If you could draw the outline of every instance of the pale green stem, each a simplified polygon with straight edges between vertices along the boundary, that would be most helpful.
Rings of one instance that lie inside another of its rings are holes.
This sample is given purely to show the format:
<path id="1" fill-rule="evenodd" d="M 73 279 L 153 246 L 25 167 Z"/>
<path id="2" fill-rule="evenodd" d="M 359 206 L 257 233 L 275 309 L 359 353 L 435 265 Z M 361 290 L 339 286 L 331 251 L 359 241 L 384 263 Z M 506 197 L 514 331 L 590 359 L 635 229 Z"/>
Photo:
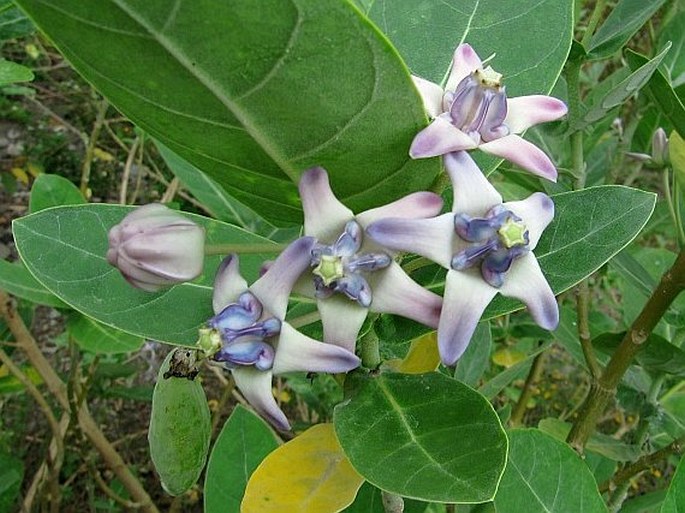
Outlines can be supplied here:
<path id="1" fill-rule="evenodd" d="M 205 245 L 205 255 L 221 255 L 234 253 L 243 254 L 275 253 L 279 253 L 287 247 L 287 244 L 278 244 L 265 243 L 261 244 L 227 244 Z"/>
<path id="2" fill-rule="evenodd" d="M 583 47 L 587 49 L 591 39 L 598 24 L 606 4 L 606 0 L 597 0 L 592 14 L 582 38 L 581 43 Z"/>

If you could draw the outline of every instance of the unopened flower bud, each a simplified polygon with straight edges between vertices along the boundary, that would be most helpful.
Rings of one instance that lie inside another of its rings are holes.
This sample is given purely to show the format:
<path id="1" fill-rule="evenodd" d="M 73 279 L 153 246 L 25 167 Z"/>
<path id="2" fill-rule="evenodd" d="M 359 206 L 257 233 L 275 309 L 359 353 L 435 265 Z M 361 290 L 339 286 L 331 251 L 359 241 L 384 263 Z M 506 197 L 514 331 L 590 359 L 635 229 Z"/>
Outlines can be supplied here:
<path id="1" fill-rule="evenodd" d="M 107 254 L 107 261 L 119 270 L 127 281 L 135 287 L 152 292 L 174 284 L 192 280 L 201 274 L 204 260 L 204 229 L 192 222 L 182 215 L 158 203 L 154 203 L 137 208 L 109 231 L 109 248 Z"/>
<path id="2" fill-rule="evenodd" d="M 664 167 L 668 165 L 670 161 L 669 158 L 669 153 L 668 138 L 665 131 L 660 126 L 654 133 L 652 139 L 652 160 L 655 165 L 659 167 Z"/>

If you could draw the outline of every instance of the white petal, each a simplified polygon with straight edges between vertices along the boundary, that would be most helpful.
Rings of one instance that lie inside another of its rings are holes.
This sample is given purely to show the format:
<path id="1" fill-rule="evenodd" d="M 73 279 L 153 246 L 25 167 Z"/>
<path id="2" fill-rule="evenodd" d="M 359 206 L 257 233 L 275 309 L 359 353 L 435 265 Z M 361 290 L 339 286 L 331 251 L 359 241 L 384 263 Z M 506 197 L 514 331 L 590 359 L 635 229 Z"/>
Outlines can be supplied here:
<path id="1" fill-rule="evenodd" d="M 257 280 L 250 288 L 253 293 L 260 301 L 266 310 L 272 315 L 281 320 L 285 318 L 289 296 L 295 284 L 302 274 L 310 268 L 311 250 L 315 243 L 313 237 L 303 237 L 291 243 L 276 259 L 262 277 Z"/>
<path id="2" fill-rule="evenodd" d="M 564 116 L 568 110 L 566 104 L 560 100 L 549 96 L 539 95 L 533 95 L 510 98 L 507 99 L 507 115 L 503 123 L 509 128 L 511 133 L 520 133 L 530 127 L 540 123 L 556 120 Z"/>
<path id="3" fill-rule="evenodd" d="M 535 249 L 542 233 L 552 220 L 554 216 L 554 203 L 546 194 L 538 192 L 521 201 L 509 202 L 505 203 L 504 206 L 522 219 L 529 231 L 529 247 L 531 251 Z"/>
<path id="4" fill-rule="evenodd" d="M 368 313 L 368 309 L 361 306 L 355 301 L 337 294 L 335 294 L 330 297 L 317 300 L 317 305 L 321 318 L 323 326 L 323 338 L 324 342 L 338 346 L 354 353 L 359 332 Z"/>
<path id="5" fill-rule="evenodd" d="M 452 66 L 445 90 L 450 91 L 454 91 L 461 80 L 477 69 L 482 68 L 482 61 L 473 49 L 469 44 L 461 44 L 456 48 L 453 58 Z"/>
<path id="6" fill-rule="evenodd" d="M 236 384 L 245 398 L 255 409 L 259 414 L 267 420 L 280 431 L 286 431 L 290 430 L 290 425 L 285 415 L 278 406 L 272 394 L 272 371 L 260 371 L 252 367 L 239 367 L 231 371 Z"/>
<path id="7" fill-rule="evenodd" d="M 423 256 L 449 269 L 453 253 L 453 240 L 455 236 L 454 225 L 454 216 L 451 212 L 440 216 L 428 219 L 406 219 L 390 218 L 382 219 L 370 225 L 366 231 L 371 238 L 382 246 L 395 250 L 410 252 Z"/>
<path id="8" fill-rule="evenodd" d="M 375 312 L 396 314 L 409 318 L 433 328 L 437 328 L 442 302 L 439 296 L 427 290 L 411 279 L 395 261 L 388 268 L 373 273 L 368 277 L 372 287 L 373 299 L 370 309 Z"/>
<path id="9" fill-rule="evenodd" d="M 412 79 L 423 101 L 424 107 L 430 118 L 434 118 L 443 112 L 442 103 L 444 91 L 439 85 L 424 79 L 416 76 L 412 76 Z"/>
<path id="10" fill-rule="evenodd" d="M 306 235 L 315 237 L 323 243 L 330 244 L 334 243 L 342 232 L 347 222 L 353 218 L 353 213 L 338 200 L 331 189 L 327 172 L 322 167 L 315 167 L 307 171 L 300 177 L 299 190 L 304 212 L 304 230 Z"/>
<path id="11" fill-rule="evenodd" d="M 215 314 L 220 313 L 228 304 L 236 303 L 239 296 L 248 289 L 246 280 L 240 275 L 239 268 L 239 261 L 238 256 L 233 254 L 224 258 L 217 271 L 214 282 L 213 297 L 213 307 Z"/>
<path id="12" fill-rule="evenodd" d="M 460 271 L 449 270 L 447 274 L 442 311 L 438 328 L 438 344 L 442 362 L 446 365 L 453 365 L 467 348 L 478 323 L 485 309 L 497 293 L 497 289 L 487 284 L 480 275 L 478 270 Z"/>
<path id="13" fill-rule="evenodd" d="M 473 149 L 477 146 L 473 139 L 453 125 L 449 120 L 449 113 L 436 118 L 425 128 L 416 135 L 413 141 L 409 151 L 410 156 L 415 159 L 432 157 L 442 155 L 451 152 L 469 149 Z"/>
<path id="14" fill-rule="evenodd" d="M 526 304 L 530 313 L 537 324 L 546 330 L 554 330 L 558 326 L 559 318 L 558 304 L 550 287 L 541 270 L 536 258 L 532 253 L 528 253 L 515 261 L 506 276 L 504 284 L 500 290 L 503 295 L 519 299 Z"/>
<path id="15" fill-rule="evenodd" d="M 299 371 L 312 372 L 340 373 L 350 371 L 360 365 L 360 360 L 354 353 L 335 345 L 320 342 L 304 335 L 287 323 L 283 323 L 276 347 L 276 354 L 273 366 L 273 373 L 277 375 L 282 373 Z"/>
<path id="16" fill-rule="evenodd" d="M 458 152 L 444 156 L 444 163 L 453 185 L 453 211 L 468 214 L 472 216 L 483 216 L 492 207 L 502 203 L 502 197 L 493 187 L 467 152 Z"/>
<path id="17" fill-rule="evenodd" d="M 478 147 L 483 151 L 504 158 L 516 164 L 520 167 L 534 174 L 552 181 L 556 183 L 557 175 L 557 171 L 554 165 L 547 155 L 541 149 L 517 135 L 512 134 L 483 144 Z"/>
<path id="18" fill-rule="evenodd" d="M 440 213 L 443 205 L 443 200 L 439 195 L 426 191 L 410 194 L 398 200 L 380 207 L 366 211 L 356 216 L 356 219 L 363 228 L 377 220 L 385 218 L 423 218 L 432 217 Z"/>

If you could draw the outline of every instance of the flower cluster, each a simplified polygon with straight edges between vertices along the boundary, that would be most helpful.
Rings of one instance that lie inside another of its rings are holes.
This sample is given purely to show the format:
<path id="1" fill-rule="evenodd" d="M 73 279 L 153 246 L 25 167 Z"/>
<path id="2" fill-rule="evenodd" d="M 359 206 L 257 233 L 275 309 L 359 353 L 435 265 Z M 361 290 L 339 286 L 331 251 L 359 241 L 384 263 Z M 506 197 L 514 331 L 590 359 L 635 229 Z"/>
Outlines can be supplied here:
<path id="1" fill-rule="evenodd" d="M 500 75 L 484 64 L 469 45 L 458 46 L 446 89 L 416 77 L 415 82 L 433 122 L 416 135 L 409 152 L 414 159 L 442 155 L 454 191 L 451 212 L 440 215 L 443 203 L 439 195 L 429 192 L 416 192 L 394 202 L 356 215 L 335 197 L 326 170 L 317 166 L 304 172 L 298 185 L 304 212 L 304 236 L 291 243 L 251 286 L 240 276 L 237 255 L 228 255 L 218 270 L 213 291 L 214 315 L 200 331 L 199 347 L 231 371 L 239 389 L 256 410 L 280 430 L 289 430 L 289 422 L 271 394 L 272 376 L 294 371 L 342 373 L 352 370 L 362 363 L 355 354 L 356 340 L 369 311 L 400 315 L 437 329 L 439 351 L 444 364 L 453 365 L 464 352 L 485 309 L 498 292 L 522 301 L 541 328 L 555 329 L 559 319 L 557 302 L 533 253 L 541 235 L 554 216 L 554 202 L 544 193 L 535 193 L 523 200 L 504 203 L 467 151 L 477 149 L 505 158 L 536 175 L 555 181 L 558 172 L 545 153 L 516 134 L 537 123 L 558 119 L 567 111 L 562 101 L 546 96 L 507 97 Z M 108 258 L 133 285 L 149 290 L 194 278 L 201 270 L 202 252 L 201 229 L 193 229 L 191 222 L 157 204 L 137 210 L 111 231 Z M 432 293 L 411 279 L 396 260 L 396 252 L 412 252 L 447 268 L 444 297 Z M 293 292 L 315 300 L 323 326 L 323 343 L 298 332 L 286 319 L 287 302 Z"/>

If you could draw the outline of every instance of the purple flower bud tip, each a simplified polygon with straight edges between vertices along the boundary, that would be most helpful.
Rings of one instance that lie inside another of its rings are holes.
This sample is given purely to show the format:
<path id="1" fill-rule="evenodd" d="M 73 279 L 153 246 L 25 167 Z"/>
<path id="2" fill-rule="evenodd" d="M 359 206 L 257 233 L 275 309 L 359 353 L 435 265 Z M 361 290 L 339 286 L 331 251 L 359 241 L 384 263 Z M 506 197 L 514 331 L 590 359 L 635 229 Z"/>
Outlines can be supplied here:
<path id="1" fill-rule="evenodd" d="M 150 204 L 138 208 L 126 216 L 121 223 L 113 227 L 108 234 L 109 247 L 106 257 L 108 262 L 119 270 L 127 281 L 137 288 L 152 292 L 174 284 L 192 280 L 201 274 L 204 260 L 204 229 L 192 222 L 182 215 L 160 204 Z"/>

